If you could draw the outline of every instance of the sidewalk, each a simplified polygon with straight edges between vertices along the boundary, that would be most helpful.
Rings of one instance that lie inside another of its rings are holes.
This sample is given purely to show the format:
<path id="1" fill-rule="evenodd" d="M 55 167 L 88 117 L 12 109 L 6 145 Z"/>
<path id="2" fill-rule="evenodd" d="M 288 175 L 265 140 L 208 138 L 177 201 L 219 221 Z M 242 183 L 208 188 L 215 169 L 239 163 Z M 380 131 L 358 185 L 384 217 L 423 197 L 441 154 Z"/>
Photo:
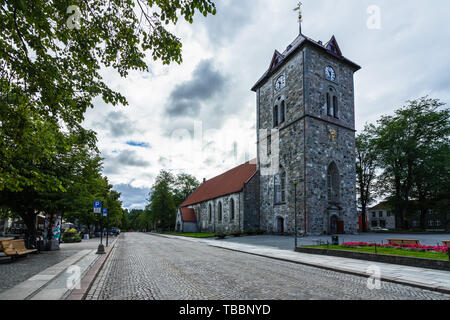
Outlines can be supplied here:
<path id="1" fill-rule="evenodd" d="M 450 293 L 450 271 L 444 271 L 391 264 L 337 257 L 301 253 L 290 250 L 277 249 L 272 247 L 250 245 L 239 243 L 235 243 L 217 240 L 189 238 L 169 235 L 153 234 L 148 234 L 174 239 L 203 243 L 214 247 L 280 260 L 336 271 L 356 275 L 367 277 L 373 275 L 367 271 L 374 266 L 379 266 L 381 273 L 381 280 L 407 285 L 444 293 Z"/>
<path id="2" fill-rule="evenodd" d="M 87 284 L 83 281 L 85 276 L 102 256 L 96 254 L 98 244 L 99 240 L 90 240 L 78 245 L 76 251 L 67 244 L 61 246 L 61 251 L 70 250 L 69 253 L 76 252 L 62 261 L 47 268 L 24 281 L 0 293 L 0 300 L 58 300 L 67 298 L 74 290 L 73 285 L 81 282 L 82 286 Z M 111 241 L 108 249 L 113 247 L 118 239 L 117 237 L 113 242 Z M 24 261 L 24 263 L 29 262 L 33 261 Z"/>

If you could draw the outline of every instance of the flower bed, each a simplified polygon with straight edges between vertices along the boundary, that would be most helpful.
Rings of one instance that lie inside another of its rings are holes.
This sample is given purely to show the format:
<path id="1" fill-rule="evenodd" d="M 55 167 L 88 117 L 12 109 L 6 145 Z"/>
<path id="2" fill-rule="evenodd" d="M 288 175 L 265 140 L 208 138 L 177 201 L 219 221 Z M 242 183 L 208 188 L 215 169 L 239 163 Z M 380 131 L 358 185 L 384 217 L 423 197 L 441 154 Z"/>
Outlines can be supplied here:
<path id="1" fill-rule="evenodd" d="M 423 252 L 427 252 L 448 253 L 450 247 L 441 245 L 433 246 L 429 246 L 413 244 L 395 244 L 391 243 L 385 244 L 381 244 L 362 242 L 348 242 L 341 245 L 343 247 L 354 248 L 371 247 L 392 248 L 396 249 L 416 251 Z"/>

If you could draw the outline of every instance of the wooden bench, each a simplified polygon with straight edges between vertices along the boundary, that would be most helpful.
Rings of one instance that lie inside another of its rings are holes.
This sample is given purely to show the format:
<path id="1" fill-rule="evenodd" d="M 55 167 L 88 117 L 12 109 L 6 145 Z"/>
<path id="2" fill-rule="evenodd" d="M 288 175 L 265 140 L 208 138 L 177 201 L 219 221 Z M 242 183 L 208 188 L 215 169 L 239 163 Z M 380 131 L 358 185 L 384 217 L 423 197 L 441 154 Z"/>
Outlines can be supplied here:
<path id="1" fill-rule="evenodd" d="M 23 239 L 18 240 L 4 240 L 0 241 L 0 246 L 5 254 L 13 258 L 15 257 L 27 255 L 28 254 L 37 252 L 37 249 L 26 249 L 25 244 Z"/>
<path id="2" fill-rule="evenodd" d="M 414 239 L 387 239 L 388 243 L 393 244 L 413 244 L 420 245 L 420 240 Z"/>
<path id="3" fill-rule="evenodd" d="M 444 246 L 450 246 L 450 240 L 443 240 L 442 242 Z"/>

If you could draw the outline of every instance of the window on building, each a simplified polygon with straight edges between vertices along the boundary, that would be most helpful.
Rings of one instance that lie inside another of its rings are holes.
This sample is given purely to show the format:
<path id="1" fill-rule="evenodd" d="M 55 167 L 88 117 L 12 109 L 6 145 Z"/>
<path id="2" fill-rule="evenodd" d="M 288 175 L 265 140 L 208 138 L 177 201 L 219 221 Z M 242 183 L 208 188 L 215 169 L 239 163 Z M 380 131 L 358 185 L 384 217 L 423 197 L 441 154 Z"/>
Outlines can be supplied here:
<path id="1" fill-rule="evenodd" d="M 379 211 L 379 217 L 382 218 L 383 216 L 383 211 Z"/>
<path id="2" fill-rule="evenodd" d="M 285 203 L 286 201 L 286 173 L 284 170 L 281 174 L 281 202 Z"/>
<path id="3" fill-rule="evenodd" d="M 340 200 L 340 180 L 338 168 L 334 162 L 333 162 L 328 166 L 327 179 L 328 201 L 330 203 L 338 203 Z"/>
<path id="4" fill-rule="evenodd" d="M 333 116 L 336 118 L 338 118 L 338 101 L 337 96 L 333 96 Z"/>
<path id="5" fill-rule="evenodd" d="M 376 212 L 372 212 L 372 217 L 375 218 L 376 218 Z"/>
<path id="6" fill-rule="evenodd" d="M 427 212 L 430 216 L 431 215 L 433 214 L 433 210 L 429 209 L 428 208 Z"/>
<path id="7" fill-rule="evenodd" d="M 222 221 L 222 204 L 223 203 L 219 202 L 218 207 L 218 222 L 221 223 Z"/>
<path id="8" fill-rule="evenodd" d="M 278 114 L 279 110 L 277 105 L 275 105 L 273 109 L 273 126 L 274 128 L 278 126 L 279 122 L 278 124 Z"/>
<path id="9" fill-rule="evenodd" d="M 277 204 L 281 203 L 281 179 L 279 174 L 276 174 L 274 177 L 274 200 L 275 204 Z"/>
<path id="10" fill-rule="evenodd" d="M 338 118 L 338 112 L 339 108 L 338 103 L 338 98 L 336 90 L 330 86 L 329 91 L 326 95 L 327 110 L 327 114 L 328 116 Z"/>
<path id="11" fill-rule="evenodd" d="M 372 226 L 373 227 L 377 227 L 378 225 L 378 221 L 376 220 L 374 220 L 371 222 Z"/>
<path id="12" fill-rule="evenodd" d="M 386 221 L 384 220 L 380 220 L 380 227 L 382 228 L 386 228 Z"/>
<path id="13" fill-rule="evenodd" d="M 285 121 L 285 111 L 286 113 L 285 106 L 285 101 L 283 100 L 280 105 L 280 123 L 284 123 Z"/>
<path id="14" fill-rule="evenodd" d="M 270 156 L 271 154 L 271 152 L 272 142 L 270 134 L 267 138 L 267 155 Z"/>
<path id="15" fill-rule="evenodd" d="M 235 199 L 231 198 L 230 203 L 230 221 L 234 221 L 235 217 L 235 207 L 234 200 Z"/>
<path id="16" fill-rule="evenodd" d="M 209 204 L 209 208 L 208 215 L 209 223 L 213 222 L 212 221 L 212 208 L 211 204 Z"/>

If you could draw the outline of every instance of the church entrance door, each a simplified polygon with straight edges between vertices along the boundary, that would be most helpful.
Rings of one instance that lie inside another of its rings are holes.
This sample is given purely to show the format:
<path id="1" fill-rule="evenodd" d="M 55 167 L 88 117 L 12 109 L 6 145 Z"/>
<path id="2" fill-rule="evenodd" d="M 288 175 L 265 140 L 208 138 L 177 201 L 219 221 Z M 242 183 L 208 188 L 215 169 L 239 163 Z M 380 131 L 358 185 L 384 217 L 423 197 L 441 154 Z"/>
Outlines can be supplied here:
<path id="1" fill-rule="evenodd" d="M 284 219 L 282 217 L 278 217 L 277 220 L 277 233 L 281 233 L 280 234 L 284 233 Z"/>
<path id="2" fill-rule="evenodd" d="M 338 217 L 336 215 L 332 215 L 330 219 L 330 231 L 329 229 L 330 234 L 337 234 L 338 232 Z"/>

